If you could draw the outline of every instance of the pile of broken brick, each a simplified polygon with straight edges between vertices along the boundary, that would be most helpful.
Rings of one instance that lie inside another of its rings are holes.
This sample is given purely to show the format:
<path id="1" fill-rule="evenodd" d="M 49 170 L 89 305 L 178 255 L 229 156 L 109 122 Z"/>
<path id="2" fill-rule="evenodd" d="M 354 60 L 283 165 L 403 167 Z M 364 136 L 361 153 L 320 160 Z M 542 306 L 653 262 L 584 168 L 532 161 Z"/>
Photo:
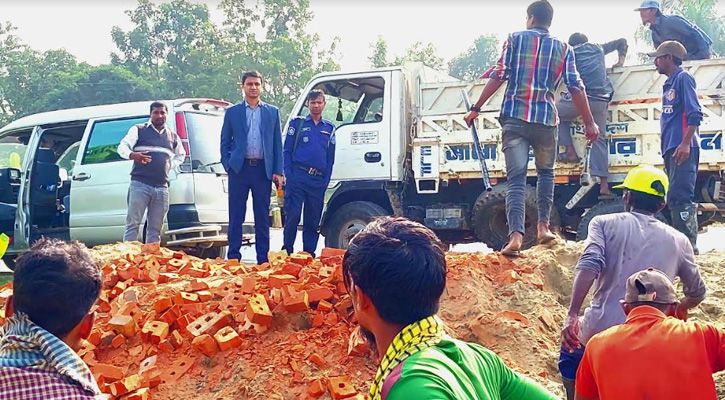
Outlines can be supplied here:
<path id="1" fill-rule="evenodd" d="M 341 263 L 343 250 L 324 249 L 319 259 L 303 254 L 270 253 L 270 262 L 256 266 L 241 265 L 235 260 L 200 260 L 178 251 L 155 247 L 144 247 L 141 252 L 124 253 L 102 266 L 104 282 L 100 297 L 94 308 L 97 314 L 96 327 L 78 354 L 89 366 L 101 389 L 110 399 L 141 400 L 151 398 L 152 391 L 160 398 L 178 398 L 178 387 L 198 364 L 208 366 L 220 362 L 219 375 L 209 371 L 205 381 L 234 381 L 231 372 L 237 358 L 247 360 L 242 374 L 248 383 L 269 363 L 289 379 L 283 384 L 287 388 L 297 387 L 297 398 L 317 398 L 327 394 L 334 399 L 364 399 L 362 386 L 374 369 L 359 367 L 369 363 L 366 357 L 356 357 L 359 361 L 345 361 L 351 356 L 368 354 L 367 347 L 353 329 L 354 315 L 342 280 Z M 348 354 L 338 354 L 332 348 L 345 346 Z M 231 392 L 249 388 L 230 387 Z M 200 377 L 205 375 L 203 368 L 198 368 Z M 0 296 L 12 289 L 8 285 Z M 325 342 L 333 347 L 325 351 Z M 300 316 L 298 323 L 289 321 Z M 223 357 L 228 352 L 237 356 Z"/>

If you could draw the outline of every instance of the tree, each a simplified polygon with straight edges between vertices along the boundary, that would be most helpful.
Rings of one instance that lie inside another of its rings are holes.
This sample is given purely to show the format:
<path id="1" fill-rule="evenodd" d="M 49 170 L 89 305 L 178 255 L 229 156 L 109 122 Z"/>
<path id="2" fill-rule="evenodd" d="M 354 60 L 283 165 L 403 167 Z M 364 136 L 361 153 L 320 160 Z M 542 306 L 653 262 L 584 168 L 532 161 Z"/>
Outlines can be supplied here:
<path id="1" fill-rule="evenodd" d="M 483 74 L 489 67 L 495 63 L 499 53 L 499 46 L 497 38 L 492 35 L 483 35 L 476 39 L 473 45 L 464 53 L 460 54 L 452 59 L 448 64 L 450 75 L 463 80 L 474 80 Z"/>
<path id="2" fill-rule="evenodd" d="M 664 0 L 662 3 L 662 10 L 664 14 L 677 14 L 684 17 L 701 28 L 713 40 L 712 49 L 712 58 L 725 56 L 725 17 L 719 15 L 716 8 L 717 0 Z M 653 44 L 650 29 L 640 25 L 635 33 L 635 41 L 638 42 L 642 41 L 653 47 Z M 652 63 L 652 58 L 644 54 L 639 54 L 640 61 L 644 63 Z"/>
<path id="3" fill-rule="evenodd" d="M 431 42 L 424 46 L 422 42 L 418 41 L 408 48 L 402 56 L 396 56 L 393 65 L 400 65 L 406 62 L 420 62 L 432 68 L 439 70 L 443 70 L 444 64 L 444 60 L 436 55 L 437 51 L 434 45 Z"/>
<path id="4" fill-rule="evenodd" d="M 389 66 L 387 59 L 387 42 L 382 35 L 378 35 L 377 41 L 369 45 L 372 50 L 372 54 L 368 57 L 371 67 L 376 68 L 380 68 L 384 67 Z"/>

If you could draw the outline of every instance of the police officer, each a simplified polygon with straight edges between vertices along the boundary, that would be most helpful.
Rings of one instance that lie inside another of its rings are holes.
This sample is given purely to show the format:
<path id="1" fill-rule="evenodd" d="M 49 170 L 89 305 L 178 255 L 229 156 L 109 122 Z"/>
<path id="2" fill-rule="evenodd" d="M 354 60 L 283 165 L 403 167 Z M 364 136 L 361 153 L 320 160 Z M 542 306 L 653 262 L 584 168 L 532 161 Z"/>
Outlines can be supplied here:
<path id="1" fill-rule="evenodd" d="M 324 195 L 330 180 L 334 162 L 335 152 L 334 124 L 321 118 L 326 104 L 324 92 L 316 89 L 310 91 L 307 97 L 308 116 L 293 119 L 290 123 L 284 145 L 284 170 L 286 181 L 286 189 L 284 202 L 287 216 L 284 228 L 284 248 L 289 254 L 293 253 L 293 247 L 304 203 L 303 237 L 303 250 L 314 256 L 319 236 L 318 229 L 324 202 Z"/>
<path id="2" fill-rule="evenodd" d="M 667 203 L 671 213 L 672 226 L 687 236 L 696 254 L 698 253 L 696 242 L 698 230 L 697 207 L 693 202 L 699 163 L 699 129 L 703 116 L 697 93 L 695 78 L 680 67 L 687 54 L 685 47 L 677 41 L 664 41 L 651 56 L 655 58 L 654 63 L 659 73 L 667 76 L 663 89 L 661 124 L 661 150 L 664 160 L 665 168 L 670 180 L 670 189 L 667 195 Z"/>

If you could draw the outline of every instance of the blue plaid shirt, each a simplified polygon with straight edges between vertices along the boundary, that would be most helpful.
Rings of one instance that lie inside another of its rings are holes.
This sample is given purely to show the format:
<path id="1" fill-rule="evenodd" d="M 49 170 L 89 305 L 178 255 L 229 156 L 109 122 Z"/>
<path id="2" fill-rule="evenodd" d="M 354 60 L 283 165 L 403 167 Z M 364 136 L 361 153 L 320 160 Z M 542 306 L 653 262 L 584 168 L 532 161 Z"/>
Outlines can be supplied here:
<path id="1" fill-rule="evenodd" d="M 508 81 L 500 115 L 520 119 L 527 122 L 555 126 L 560 122 L 555 105 L 555 92 L 562 79 L 569 90 L 584 90 L 584 85 L 575 66 L 575 55 L 569 45 L 557 39 L 551 37 L 547 29 L 536 28 L 528 30 L 512 33 L 504 44 L 502 54 L 489 77 Z"/>

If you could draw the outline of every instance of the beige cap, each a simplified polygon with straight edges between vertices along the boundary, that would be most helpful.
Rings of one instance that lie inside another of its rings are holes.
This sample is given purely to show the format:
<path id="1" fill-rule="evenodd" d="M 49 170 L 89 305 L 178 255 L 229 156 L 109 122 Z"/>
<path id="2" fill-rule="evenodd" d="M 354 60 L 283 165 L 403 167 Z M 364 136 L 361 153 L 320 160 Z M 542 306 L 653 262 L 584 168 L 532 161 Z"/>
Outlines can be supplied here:
<path id="1" fill-rule="evenodd" d="M 627 279 L 625 291 L 624 303 L 647 302 L 665 304 L 670 304 L 678 302 L 674 287 L 668 276 L 661 271 L 651 267 L 645 270 L 634 273 Z"/>
<path id="2" fill-rule="evenodd" d="M 684 60 L 687 54 L 686 48 L 679 42 L 673 40 L 669 40 L 661 43 L 654 52 L 648 54 L 649 56 L 654 57 L 660 57 L 666 55 L 670 55 L 678 58 Z"/>

